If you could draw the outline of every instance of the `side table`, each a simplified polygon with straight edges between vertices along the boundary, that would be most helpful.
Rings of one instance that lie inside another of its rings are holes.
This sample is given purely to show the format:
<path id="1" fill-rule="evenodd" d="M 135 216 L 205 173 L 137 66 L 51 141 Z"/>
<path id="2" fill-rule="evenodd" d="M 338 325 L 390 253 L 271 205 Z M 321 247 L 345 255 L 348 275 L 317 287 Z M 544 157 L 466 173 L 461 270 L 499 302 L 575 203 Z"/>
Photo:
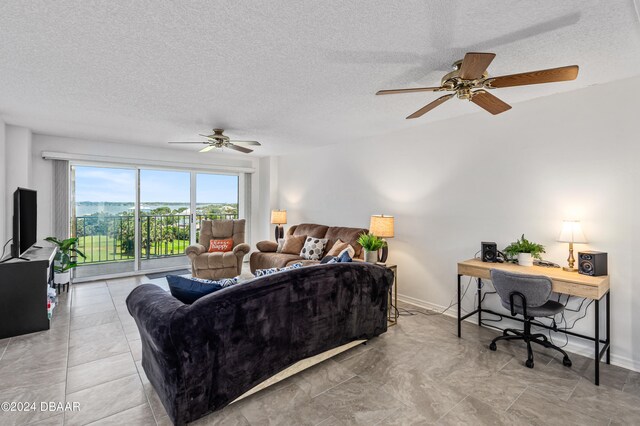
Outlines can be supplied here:
<path id="1" fill-rule="evenodd" d="M 389 290 L 388 315 L 388 322 L 389 326 L 393 326 L 397 324 L 399 316 L 398 305 L 398 298 L 397 287 L 398 283 L 397 270 L 397 265 L 393 264 L 391 265 L 382 265 L 391 270 L 394 274 L 394 280 L 392 285 Z"/>

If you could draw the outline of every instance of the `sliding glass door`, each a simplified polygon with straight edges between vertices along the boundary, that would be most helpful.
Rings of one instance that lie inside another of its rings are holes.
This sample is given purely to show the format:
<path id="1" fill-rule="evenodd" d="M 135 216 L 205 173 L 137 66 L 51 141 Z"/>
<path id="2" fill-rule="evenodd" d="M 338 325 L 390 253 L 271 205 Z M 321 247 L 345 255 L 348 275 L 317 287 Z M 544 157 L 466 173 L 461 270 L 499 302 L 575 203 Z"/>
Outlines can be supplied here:
<path id="1" fill-rule="evenodd" d="M 196 226 L 195 241 L 198 242 L 201 221 L 205 219 L 237 219 L 239 210 L 238 196 L 239 184 L 238 186 L 239 176 L 227 175 L 198 173 L 196 177 Z"/>
<path id="2" fill-rule="evenodd" d="M 70 174 L 72 191 L 70 199 L 71 235 L 79 237 L 79 248 L 87 255 L 87 259 L 79 259 L 79 265 L 75 273 L 77 278 L 128 274 L 144 271 L 176 269 L 189 267 L 189 259 L 183 254 L 188 245 L 197 242 L 200 224 L 203 219 L 227 219 L 238 218 L 241 211 L 239 175 L 133 167 L 127 168 L 104 167 L 91 165 L 72 165 Z"/>
<path id="3" fill-rule="evenodd" d="M 144 170 L 139 170 L 140 200 L 139 208 L 140 262 L 140 269 L 145 270 L 163 268 L 173 266 L 184 266 L 186 260 L 184 256 L 185 248 L 191 244 L 191 224 L 192 220 L 191 211 L 191 173 L 179 171 L 153 170 Z"/>
<path id="4" fill-rule="evenodd" d="M 70 215 L 71 221 L 71 235 L 79 238 L 78 247 L 87 257 L 78 259 L 79 265 L 76 271 L 76 277 L 117 274 L 136 271 L 135 238 L 135 220 L 137 171 L 133 169 L 85 166 L 73 166 L 70 173 L 72 190 Z"/>

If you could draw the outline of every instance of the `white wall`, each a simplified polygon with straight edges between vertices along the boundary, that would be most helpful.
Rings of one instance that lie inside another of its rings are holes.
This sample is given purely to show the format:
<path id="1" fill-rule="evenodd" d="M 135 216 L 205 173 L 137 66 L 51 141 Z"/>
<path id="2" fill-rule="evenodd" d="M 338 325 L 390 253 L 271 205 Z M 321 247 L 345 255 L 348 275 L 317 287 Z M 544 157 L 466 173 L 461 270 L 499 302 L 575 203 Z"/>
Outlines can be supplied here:
<path id="1" fill-rule="evenodd" d="M 211 154 L 206 156 L 195 152 L 157 148 L 146 146 L 79 139 L 38 134 L 34 134 L 30 159 L 32 174 L 32 187 L 38 191 L 38 231 L 39 237 L 44 237 L 53 233 L 52 201 L 53 185 L 52 179 L 53 175 L 52 161 L 42 159 L 42 151 L 49 151 L 100 156 L 109 156 L 130 159 L 132 164 L 137 160 L 149 160 L 187 164 L 208 164 L 221 166 L 252 167 L 258 169 L 260 159 L 251 157 L 244 158 L 233 156 Z M 261 183 L 257 172 L 252 180 L 252 191 L 258 191 Z"/>
<path id="2" fill-rule="evenodd" d="M 0 118 L 0 244 L 4 245 L 9 238 L 5 228 L 6 206 L 6 167 L 5 132 L 5 122 Z"/>
<path id="3" fill-rule="evenodd" d="M 5 235 L 12 235 L 13 199 L 13 193 L 19 187 L 32 189 L 31 170 L 31 161 L 32 135 L 30 129 L 24 127 L 5 125 L 5 162 L 6 172 L 4 185 L 5 191 L 4 197 L 5 201 Z"/>
<path id="4" fill-rule="evenodd" d="M 456 262 L 473 257 L 480 248 L 480 241 L 496 241 L 501 248 L 523 234 L 547 247 L 547 259 L 566 264 L 568 246 L 555 241 L 564 218 L 580 218 L 590 244 L 576 246 L 577 250 L 589 248 L 608 252 L 612 291 L 612 358 L 615 363 L 640 370 L 640 292 L 636 290 L 640 265 L 637 247 L 639 234 L 640 154 L 637 99 L 640 94 L 640 77 L 516 104 L 510 112 L 495 117 L 483 111 L 457 119 L 423 124 L 400 133 L 279 157 L 279 207 L 289 209 L 289 223 L 314 222 L 330 225 L 367 226 L 371 214 L 382 213 L 396 216 L 396 237 L 390 241 L 389 262 L 399 264 L 399 293 L 409 299 L 428 305 L 448 306 L 455 294 Z M 575 326 L 577 331 L 592 333 L 592 315 Z M 465 108 L 474 107 L 454 100 L 447 107 Z M 407 112 L 414 108 L 415 98 L 407 95 Z M 465 307 L 471 309 L 474 293 L 470 291 Z M 501 89 L 502 98 L 508 102 L 510 89 Z M 576 346 L 572 342 L 573 351 L 592 346 Z M 497 308 L 496 300 L 489 303 Z"/>

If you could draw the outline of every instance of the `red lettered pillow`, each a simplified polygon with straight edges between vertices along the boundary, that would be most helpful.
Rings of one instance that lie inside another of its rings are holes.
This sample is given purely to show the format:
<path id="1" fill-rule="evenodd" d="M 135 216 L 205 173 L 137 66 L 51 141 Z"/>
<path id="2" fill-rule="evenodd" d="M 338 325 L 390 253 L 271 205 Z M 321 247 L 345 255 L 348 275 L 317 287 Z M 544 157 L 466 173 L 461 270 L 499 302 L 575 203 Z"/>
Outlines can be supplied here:
<path id="1" fill-rule="evenodd" d="M 217 240 L 215 239 L 210 240 L 210 244 L 208 252 L 210 253 L 215 252 L 228 252 L 232 250 L 233 246 L 233 239 L 221 239 Z"/>

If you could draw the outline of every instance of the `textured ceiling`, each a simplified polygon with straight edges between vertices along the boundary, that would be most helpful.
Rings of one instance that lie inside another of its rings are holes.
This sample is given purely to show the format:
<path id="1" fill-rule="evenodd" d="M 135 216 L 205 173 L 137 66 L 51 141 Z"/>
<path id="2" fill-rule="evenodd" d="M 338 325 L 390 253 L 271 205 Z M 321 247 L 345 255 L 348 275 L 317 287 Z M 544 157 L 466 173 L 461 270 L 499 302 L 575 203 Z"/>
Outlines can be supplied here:
<path id="1" fill-rule="evenodd" d="M 365 1 L 170 1 L 2 0 L 0 6 L 0 114 L 7 123 L 27 126 L 41 133 L 114 140 L 165 146 L 168 140 L 191 139 L 213 127 L 224 127 L 233 138 L 260 140 L 265 146 L 256 150 L 256 155 L 278 154 L 305 147 L 344 142 L 389 133 L 412 126 L 428 125 L 429 121 L 477 112 L 479 107 L 467 102 L 452 100 L 422 119 L 410 121 L 403 118 L 439 95 L 428 93 L 375 97 L 378 89 L 437 84 L 454 60 L 461 58 L 466 51 L 488 51 L 498 54 L 488 71 L 496 75 L 574 64 L 581 65 L 578 81 L 499 90 L 499 96 L 516 107 L 519 101 L 640 75 L 640 24 L 638 0 L 582 1 Z"/>

